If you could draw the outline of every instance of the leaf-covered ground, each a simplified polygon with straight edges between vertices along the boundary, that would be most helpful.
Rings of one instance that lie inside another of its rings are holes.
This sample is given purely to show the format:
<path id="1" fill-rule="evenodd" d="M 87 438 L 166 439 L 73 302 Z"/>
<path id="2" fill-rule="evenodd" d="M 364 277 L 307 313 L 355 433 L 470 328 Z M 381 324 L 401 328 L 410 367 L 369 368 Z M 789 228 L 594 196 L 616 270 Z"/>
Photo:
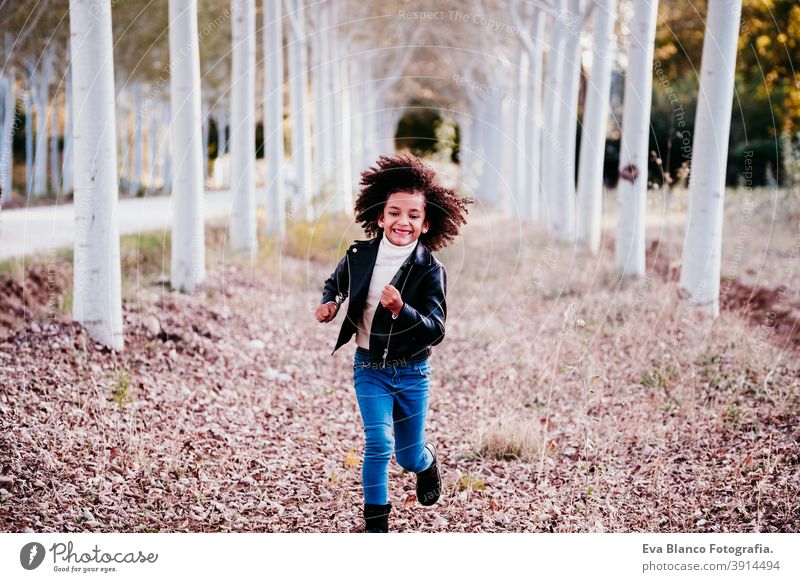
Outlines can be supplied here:
<path id="1" fill-rule="evenodd" d="M 692 316 L 679 305 L 670 266 L 680 255 L 667 244 L 651 248 L 648 278 L 621 284 L 613 274 L 611 252 L 594 259 L 580 257 L 509 220 L 493 218 L 467 226 L 459 243 L 437 255 L 448 267 L 447 339 L 434 349 L 427 437 L 437 443 L 446 491 L 437 505 L 425 509 L 414 500 L 415 477 L 391 461 L 392 531 L 474 532 L 699 531 L 748 532 L 797 531 L 800 524 L 800 375 L 796 335 L 778 335 L 766 318 L 741 310 L 733 301 L 714 322 Z M 0 343 L 0 528 L 4 531 L 164 531 L 348 532 L 362 529 L 361 457 L 365 440 L 352 384 L 353 342 L 330 355 L 342 317 L 324 326 L 313 319 L 322 284 L 335 263 L 276 254 L 252 264 L 218 259 L 202 291 L 187 297 L 149 281 L 129 290 L 125 305 L 126 349 L 118 354 L 97 347 L 68 316 L 69 265 L 62 259 L 2 279 L 7 292 Z M 796 284 L 780 295 L 780 307 L 792 314 L 798 301 Z"/>

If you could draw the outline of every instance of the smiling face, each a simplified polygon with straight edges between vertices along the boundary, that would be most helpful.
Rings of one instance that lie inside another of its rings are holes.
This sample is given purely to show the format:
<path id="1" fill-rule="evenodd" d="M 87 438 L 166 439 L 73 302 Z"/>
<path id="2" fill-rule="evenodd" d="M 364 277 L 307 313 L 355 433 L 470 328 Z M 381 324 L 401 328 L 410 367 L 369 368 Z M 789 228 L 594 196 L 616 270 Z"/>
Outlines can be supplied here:
<path id="1" fill-rule="evenodd" d="M 378 218 L 378 224 L 383 228 L 384 234 L 395 245 L 403 246 L 417 240 L 422 233 L 426 232 L 429 226 L 425 218 L 425 195 L 419 191 L 410 192 L 401 191 L 390 194 L 385 204 L 384 209 Z"/>

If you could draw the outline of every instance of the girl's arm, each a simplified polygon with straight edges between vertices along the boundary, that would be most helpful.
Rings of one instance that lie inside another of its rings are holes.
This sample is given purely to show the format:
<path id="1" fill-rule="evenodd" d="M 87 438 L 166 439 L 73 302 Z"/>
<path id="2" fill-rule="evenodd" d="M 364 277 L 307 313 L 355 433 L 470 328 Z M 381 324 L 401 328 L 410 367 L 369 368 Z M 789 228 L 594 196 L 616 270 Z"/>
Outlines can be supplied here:
<path id="1" fill-rule="evenodd" d="M 347 255 L 340 260 L 340 261 L 332 274 L 325 280 L 322 296 L 321 305 L 330 302 L 335 302 L 337 306 L 337 310 L 348 294 L 349 290 L 349 269 L 347 263 Z"/>
<path id="2" fill-rule="evenodd" d="M 398 314 L 397 321 L 406 329 L 411 329 L 414 336 L 427 345 L 436 345 L 442 342 L 445 335 L 447 275 L 444 265 L 438 264 L 426 273 L 422 282 L 419 294 L 420 299 L 416 308 L 405 302 Z"/>

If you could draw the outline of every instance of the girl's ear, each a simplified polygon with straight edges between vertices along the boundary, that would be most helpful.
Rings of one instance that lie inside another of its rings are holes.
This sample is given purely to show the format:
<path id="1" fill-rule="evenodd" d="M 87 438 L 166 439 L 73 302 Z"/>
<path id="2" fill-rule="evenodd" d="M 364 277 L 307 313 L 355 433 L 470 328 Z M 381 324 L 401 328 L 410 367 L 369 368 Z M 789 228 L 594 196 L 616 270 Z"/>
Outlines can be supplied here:
<path id="1" fill-rule="evenodd" d="M 383 228 L 383 224 L 382 223 L 384 218 L 383 213 L 383 211 L 381 211 L 377 219 L 378 226 L 381 228 Z"/>

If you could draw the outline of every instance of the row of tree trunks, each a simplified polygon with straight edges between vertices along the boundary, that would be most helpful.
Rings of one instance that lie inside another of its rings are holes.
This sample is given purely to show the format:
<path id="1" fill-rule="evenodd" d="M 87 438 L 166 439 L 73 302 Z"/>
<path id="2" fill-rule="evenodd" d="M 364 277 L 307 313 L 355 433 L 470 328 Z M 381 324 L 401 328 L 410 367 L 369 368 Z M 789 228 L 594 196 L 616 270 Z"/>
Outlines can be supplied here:
<path id="1" fill-rule="evenodd" d="M 513 178 L 517 192 L 513 201 L 523 219 L 532 221 L 539 218 L 537 201 L 541 200 L 542 216 L 556 241 L 575 242 L 580 249 L 596 254 L 600 245 L 603 193 L 602 172 L 608 111 L 612 37 L 617 0 L 595 0 L 585 8 L 580 0 L 555 0 L 549 5 L 537 5 L 535 14 L 540 19 L 550 7 L 552 30 L 543 83 L 543 97 L 522 92 L 538 85 L 535 72 L 536 54 L 532 38 L 522 34 L 521 39 L 527 51 L 520 56 L 516 120 L 525 120 L 528 139 L 522 139 L 525 129 L 515 132 L 516 147 L 525 149 L 515 154 L 516 168 Z M 692 157 L 689 216 L 684 247 L 680 294 L 691 301 L 694 309 L 716 315 L 719 309 L 719 285 L 724 187 L 741 0 L 710 0 L 704 40 L 699 100 Z M 636 0 L 628 52 L 620 160 L 619 207 L 614 262 L 621 276 L 637 278 L 645 275 L 645 230 L 650 106 L 652 95 L 652 68 L 658 0 Z M 579 35 L 589 7 L 593 13 L 592 68 L 586 94 L 576 191 L 575 174 L 575 144 L 580 63 Z M 472 123 L 465 143 L 486 141 L 486 134 L 479 123 Z M 473 109 L 489 126 L 497 126 L 488 104 Z M 478 196 L 490 203 L 491 192 L 482 179 L 477 186 Z M 540 135 L 535 135 L 540 125 L 530 119 L 541 109 L 545 121 Z M 522 165 L 533 169 L 532 179 L 519 170 Z M 492 157 L 488 154 L 480 157 L 491 166 Z M 528 17 L 535 29 L 538 23 Z M 489 139 L 490 148 L 497 143 Z"/>
<path id="2" fill-rule="evenodd" d="M 121 170 L 117 167 L 115 110 L 109 0 L 71 0 L 74 116 L 73 148 L 77 231 L 76 241 L 75 316 L 104 344 L 121 347 L 121 324 L 117 326 L 118 250 L 107 241 L 117 236 L 114 220 L 118 170 L 130 175 L 131 187 L 140 188 L 146 159 L 153 182 L 157 157 L 161 160 L 162 183 L 172 187 L 174 198 L 172 281 L 174 287 L 191 292 L 204 278 L 202 195 L 207 166 L 208 114 L 201 110 L 196 0 L 170 0 L 171 111 L 155 112 L 153 102 L 143 103 L 141 83 L 133 83 L 135 123 L 123 122 L 123 142 L 132 136 L 131 164 L 124 146 Z M 591 252 L 598 247 L 602 194 L 602 152 L 608 112 L 609 47 L 615 12 L 615 0 L 594 0 L 593 70 L 585 108 L 583 150 L 576 190 L 575 143 L 580 65 L 580 34 L 588 14 L 583 0 L 556 0 L 526 9 L 527 25 L 515 77 L 507 74 L 514 66 L 499 54 L 502 65 L 480 72 L 496 91 L 489 95 L 471 91 L 472 119 L 462 116 L 464 179 L 477 178 L 476 193 L 489 205 L 511 204 L 513 211 L 527 220 L 544 219 L 556 241 L 573 241 Z M 392 132 L 399 116 L 389 109 L 384 95 L 394 78 L 376 79 L 375 57 L 345 53 L 334 35 L 339 18 L 332 2 L 324 2 L 316 20 L 319 36 L 313 45 L 314 106 L 309 105 L 308 45 L 303 0 L 265 3 L 264 53 L 266 66 L 264 101 L 265 138 L 268 145 L 267 205 L 271 232 L 284 233 L 282 98 L 281 7 L 286 7 L 289 26 L 288 62 L 293 159 L 297 189 L 292 206 L 307 220 L 317 219 L 322 209 L 311 197 L 333 191 L 335 209 L 351 210 L 353 179 L 381 152 L 393 149 Z M 644 224 L 647 148 L 656 0 L 642 0 L 635 5 L 623 129 L 617 266 L 624 275 L 641 276 L 644 271 Z M 256 252 L 255 145 L 255 0 L 232 0 L 232 75 L 229 123 L 220 113 L 223 144 L 230 125 L 230 184 L 234 201 L 231 234 L 232 247 L 245 254 Z M 715 146 L 694 149 L 694 166 L 708 171 L 693 179 L 691 222 L 686 238 L 708 250 L 701 267 L 689 265 L 683 289 L 697 298 L 704 289 L 714 289 L 700 273 L 709 261 L 719 263 L 719 241 L 722 192 L 708 200 L 702 184 L 719 186 L 729 126 L 712 123 L 727 110 L 717 107 L 732 91 L 732 62 L 704 54 L 701 96 L 710 103 L 706 117 L 698 113 L 698 134 Z M 47 166 L 46 115 L 26 118 L 37 123 L 37 144 L 31 126 L 27 128 L 26 156 L 31 191 L 39 192 Z M 728 11 L 722 15 L 712 0 L 706 38 L 737 36 Z M 35 91 L 23 95 L 26 110 L 45 111 L 48 62 L 31 84 Z M 551 24 L 550 48 L 545 62 L 541 43 L 548 18 Z M 91 88 L 85 81 L 91 67 L 104 80 Z M 508 157 L 503 147 L 511 137 L 518 150 Z M 93 292 L 112 296 L 106 303 L 91 300 Z M 159 135 L 158 125 L 170 127 L 169 142 Z M 404 70 L 405 61 L 386 65 L 387 70 Z M 6 106 L 12 89 L 0 84 Z M 717 163 L 704 164 L 708 155 L 718 156 Z M 96 21 L 85 20 L 93 13 L 105 15 Z M 144 150 L 144 133 L 148 132 L 149 151 Z M 107 151 L 109 137 L 115 147 Z"/>
<path id="3" fill-rule="evenodd" d="M 7 202 L 11 194 L 14 162 L 13 141 L 14 135 L 24 128 L 26 144 L 26 193 L 41 197 L 49 192 L 72 192 L 72 182 L 70 162 L 71 158 L 68 153 L 69 135 L 72 126 L 70 75 L 65 75 L 67 85 L 63 94 L 65 126 L 64 133 L 64 152 L 59 146 L 59 126 L 58 122 L 59 94 L 53 95 L 51 101 L 50 88 L 53 65 L 52 51 L 48 51 L 43 58 L 43 63 L 37 71 L 31 64 L 30 88 L 23 91 L 21 95 L 15 95 L 15 75 L 13 70 L 0 76 L 0 129 L 2 133 L 0 140 L 0 186 L 3 192 L 2 202 Z M 17 107 L 25 114 L 25 127 L 17 116 Z"/>

